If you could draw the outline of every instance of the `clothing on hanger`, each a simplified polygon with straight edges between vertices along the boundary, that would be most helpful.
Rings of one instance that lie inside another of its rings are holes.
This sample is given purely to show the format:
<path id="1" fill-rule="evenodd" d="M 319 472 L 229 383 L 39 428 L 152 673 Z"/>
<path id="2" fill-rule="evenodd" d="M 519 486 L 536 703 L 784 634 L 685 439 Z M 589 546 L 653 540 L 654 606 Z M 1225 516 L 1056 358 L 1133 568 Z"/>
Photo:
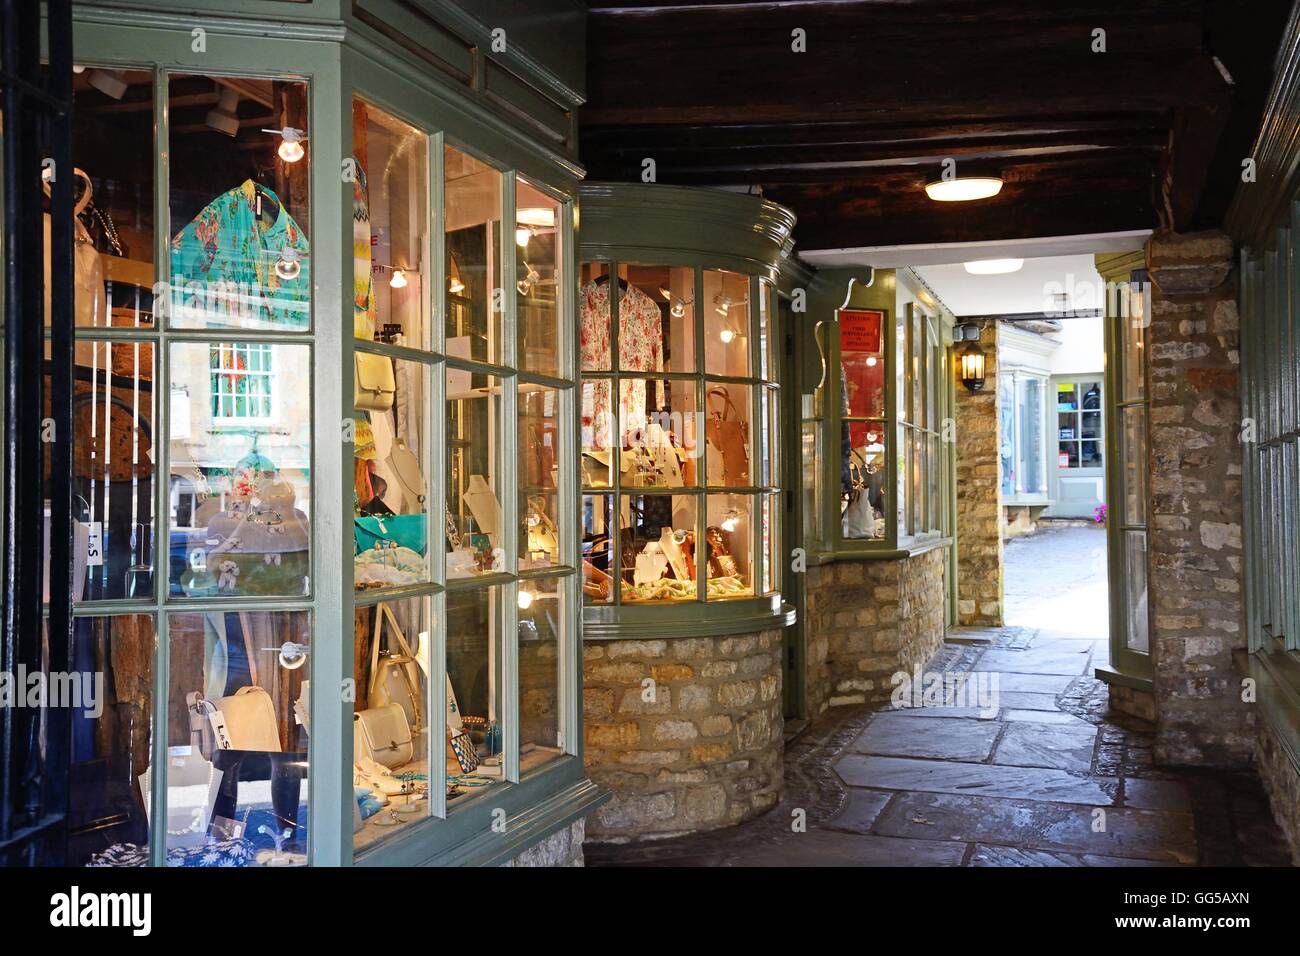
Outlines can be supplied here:
<path id="1" fill-rule="evenodd" d="M 629 284 L 619 295 L 619 368 L 629 372 L 657 372 L 664 370 L 663 317 L 657 302 L 637 287 Z M 611 347 L 609 280 L 593 280 L 580 291 L 580 325 L 581 367 L 585 370 L 604 370 L 608 365 Z M 616 436 L 612 435 L 610 384 L 607 380 L 593 379 L 583 388 L 583 426 L 594 428 L 594 448 L 610 448 Z M 647 393 L 645 381 L 629 379 L 624 382 L 619 411 L 621 433 L 647 424 Z M 663 387 L 660 381 L 657 385 L 659 405 L 663 405 Z"/>

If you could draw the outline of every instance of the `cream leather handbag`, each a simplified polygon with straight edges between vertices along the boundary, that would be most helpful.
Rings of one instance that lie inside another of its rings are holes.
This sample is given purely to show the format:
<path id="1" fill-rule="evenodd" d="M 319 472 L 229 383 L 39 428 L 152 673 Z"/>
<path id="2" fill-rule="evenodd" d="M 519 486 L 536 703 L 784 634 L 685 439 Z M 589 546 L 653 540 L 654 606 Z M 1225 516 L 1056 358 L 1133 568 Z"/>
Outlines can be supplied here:
<path id="1" fill-rule="evenodd" d="M 74 305 L 75 325 L 79 327 L 102 326 L 110 324 L 104 282 L 104 269 L 89 233 L 78 217 L 91 201 L 93 189 L 89 176 L 79 168 L 74 168 L 73 173 L 84 181 L 85 187 L 74 208 L 73 226 L 74 230 Z M 51 311 L 51 216 L 46 212 L 43 223 L 44 257 L 44 314 L 48 323 Z M 50 193 L 49 185 L 45 184 L 46 195 Z"/>
<path id="2" fill-rule="evenodd" d="M 356 714 L 354 724 L 354 761 L 361 756 L 368 756 L 376 762 L 391 769 L 405 765 L 413 760 L 414 752 L 413 736 L 405 713 L 399 704 L 391 703 L 381 707 L 368 708 Z"/>
<path id="3" fill-rule="evenodd" d="M 222 698 L 217 706 L 224 720 L 231 750 L 281 753 L 278 724 L 273 703 L 267 691 L 259 686 L 246 686 L 238 690 L 234 695 Z"/>
<path id="4" fill-rule="evenodd" d="M 390 606 L 381 602 L 377 607 L 377 620 L 372 645 L 368 700 L 372 708 L 385 706 L 394 703 L 402 708 L 412 735 L 418 735 L 424 729 L 422 715 L 422 699 L 417 659 L 398 624 Z M 380 653 L 384 642 L 385 623 L 387 627 L 389 647 L 386 652 Z"/>
<path id="5" fill-rule="evenodd" d="M 354 405 L 356 409 L 371 411 L 385 411 L 393 407 L 396 388 L 395 375 L 392 361 L 386 356 L 357 350 L 354 354 L 355 372 Z"/>

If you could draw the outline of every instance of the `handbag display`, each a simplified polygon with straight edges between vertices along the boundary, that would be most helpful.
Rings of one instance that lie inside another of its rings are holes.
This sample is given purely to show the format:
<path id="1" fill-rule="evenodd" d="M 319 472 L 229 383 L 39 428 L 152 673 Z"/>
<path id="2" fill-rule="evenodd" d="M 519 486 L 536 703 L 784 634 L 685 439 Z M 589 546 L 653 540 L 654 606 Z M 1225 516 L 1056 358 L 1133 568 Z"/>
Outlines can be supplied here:
<path id="1" fill-rule="evenodd" d="M 710 577 L 739 577 L 740 572 L 736 562 L 730 551 L 725 532 L 719 527 L 711 526 L 706 529 L 705 538 L 706 542 Z"/>
<path id="2" fill-rule="evenodd" d="M 427 549 L 427 520 L 424 514 L 404 515 L 370 515 L 354 518 L 354 536 L 357 554 L 379 547 L 387 549 L 392 543 L 424 555 Z"/>
<path id="3" fill-rule="evenodd" d="M 402 766 L 412 760 L 414 755 L 414 740 L 405 712 L 399 704 L 391 703 L 381 707 L 371 707 L 356 713 L 354 723 L 354 759 L 365 756 L 390 769 Z"/>
<path id="4" fill-rule="evenodd" d="M 396 389 L 395 373 L 392 360 L 386 356 L 357 350 L 354 354 L 355 369 L 354 405 L 356 409 L 371 411 L 386 411 L 393 407 Z"/>
<path id="5" fill-rule="evenodd" d="M 74 273 L 74 314 L 76 327 L 108 325 L 108 310 L 103 265 L 89 232 L 78 217 L 91 202 L 93 190 L 90 178 L 81 168 L 73 168 L 74 175 L 83 180 L 85 187 L 81 196 L 76 202 L 73 213 L 74 249 L 73 259 Z M 48 212 L 43 217 L 44 265 L 44 316 L 48 324 L 51 312 L 51 216 Z M 51 191 L 47 182 L 44 186 L 47 196 Z"/>
<path id="6" fill-rule="evenodd" d="M 749 434 L 748 423 L 733 418 L 738 412 L 725 386 L 714 386 L 708 390 L 706 400 L 709 405 L 709 417 L 706 424 L 706 440 L 722 457 L 722 481 L 717 481 L 717 473 L 710 467 L 709 472 L 709 484 L 720 484 L 731 487 L 741 487 L 750 485 Z M 714 398 L 722 399 L 722 406 L 720 410 L 714 407 Z"/>
<path id="7" fill-rule="evenodd" d="M 217 708 L 224 722 L 229 746 L 221 748 L 242 751 L 280 753 L 281 746 L 275 709 L 270 694 L 260 686 L 247 686 L 239 689 L 234 695 L 221 698 Z"/>
<path id="8" fill-rule="evenodd" d="M 384 603 L 376 605 L 376 622 L 372 643 L 368 700 L 371 707 L 384 707 L 393 702 L 401 706 L 413 735 L 417 735 L 423 731 L 422 703 L 417 660 L 390 607 Z M 385 625 L 391 643 L 397 646 L 381 651 L 384 644 Z"/>
<path id="9" fill-rule="evenodd" d="M 635 487 L 682 487 L 684 483 L 679 455 L 668 434 L 661 425 L 652 422 L 636 432 L 640 441 L 624 452 L 622 469 L 625 484 Z"/>

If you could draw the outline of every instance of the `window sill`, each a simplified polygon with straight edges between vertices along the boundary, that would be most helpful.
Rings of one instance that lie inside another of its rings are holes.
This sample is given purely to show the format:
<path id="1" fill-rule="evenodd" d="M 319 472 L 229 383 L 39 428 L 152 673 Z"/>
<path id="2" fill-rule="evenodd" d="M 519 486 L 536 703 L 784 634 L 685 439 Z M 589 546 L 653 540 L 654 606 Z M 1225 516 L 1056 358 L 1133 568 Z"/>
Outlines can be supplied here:
<path id="1" fill-rule="evenodd" d="M 950 547 L 953 543 L 953 538 L 944 536 L 906 539 L 900 540 L 895 548 L 890 548 L 885 541 L 866 542 L 856 547 L 845 547 L 840 550 L 809 554 L 807 559 L 809 564 L 827 564 L 839 561 L 892 560 L 914 557 L 936 549 Z"/>
<path id="2" fill-rule="evenodd" d="M 663 638 L 683 638 L 750 633 L 789 626 L 794 623 L 796 612 L 792 605 L 784 603 L 780 594 L 765 597 L 706 602 L 691 601 L 613 606 L 588 605 L 583 608 L 583 642 L 609 640 L 641 640 Z"/>
<path id="3" fill-rule="evenodd" d="M 1153 682 L 1151 677 L 1127 673 L 1119 670 L 1108 664 L 1094 668 L 1094 674 L 1097 679 L 1108 685 L 1121 687 L 1149 693 L 1153 693 Z"/>

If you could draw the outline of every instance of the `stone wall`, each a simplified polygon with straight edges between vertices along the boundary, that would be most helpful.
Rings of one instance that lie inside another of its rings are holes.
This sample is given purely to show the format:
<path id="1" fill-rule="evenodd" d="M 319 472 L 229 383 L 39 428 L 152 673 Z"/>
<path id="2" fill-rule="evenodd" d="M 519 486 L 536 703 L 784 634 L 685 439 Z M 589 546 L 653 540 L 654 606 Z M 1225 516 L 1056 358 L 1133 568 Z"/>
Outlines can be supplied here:
<path id="1" fill-rule="evenodd" d="M 1011 505 L 1002 507 L 1003 542 L 1035 533 L 1039 527 L 1038 516 L 1044 510 L 1044 506 Z"/>
<path id="2" fill-rule="evenodd" d="M 748 635 L 630 641 L 587 641 L 584 646 L 585 759 L 590 779 L 613 793 L 612 799 L 588 818 L 588 840 L 619 842 L 675 836 L 733 825 L 769 809 L 779 801 L 783 783 L 782 633 L 776 629 Z"/>
<path id="3" fill-rule="evenodd" d="M 1147 257 L 1153 285 L 1151 324 L 1148 331 L 1150 520 L 1148 550 L 1148 598 L 1152 609 L 1151 652 L 1158 723 L 1155 757 L 1161 763 L 1232 766 L 1249 763 L 1256 738 L 1252 715 L 1241 699 L 1240 677 L 1233 666 L 1232 652 L 1246 645 L 1242 600 L 1242 524 L 1238 316 L 1230 239 L 1220 232 L 1154 235 L 1148 244 Z"/>
<path id="4" fill-rule="evenodd" d="M 944 570 L 946 549 L 937 548 L 909 558 L 884 560 L 845 560 L 809 567 L 806 588 L 805 632 L 808 642 L 808 715 L 813 718 L 830 706 L 887 701 L 893 688 L 892 675 L 924 665 L 941 645 L 945 634 L 944 605 Z M 812 647 L 819 644 L 819 662 L 814 669 Z"/>
<path id="5" fill-rule="evenodd" d="M 1269 796 L 1273 814 L 1287 839 L 1294 865 L 1300 866 L 1300 769 L 1290 758 L 1278 738 L 1275 730 L 1265 720 L 1261 720 L 1256 745 L 1256 765 L 1263 784 Z"/>
<path id="6" fill-rule="evenodd" d="M 971 392 L 959 383 L 956 389 L 956 471 L 958 574 L 958 620 L 962 626 L 1001 626 L 1003 622 L 1002 584 L 1003 554 L 999 474 L 1000 426 L 997 411 L 997 363 L 998 323 L 989 322 L 978 343 L 985 355 L 986 385 L 978 392 Z M 960 344 L 955 347 L 958 355 L 964 346 Z"/>
<path id="7" fill-rule="evenodd" d="M 504 867 L 584 867 L 583 847 L 585 828 L 585 820 L 579 819 L 568 827 L 563 828 L 517 856 L 504 863 Z"/>

